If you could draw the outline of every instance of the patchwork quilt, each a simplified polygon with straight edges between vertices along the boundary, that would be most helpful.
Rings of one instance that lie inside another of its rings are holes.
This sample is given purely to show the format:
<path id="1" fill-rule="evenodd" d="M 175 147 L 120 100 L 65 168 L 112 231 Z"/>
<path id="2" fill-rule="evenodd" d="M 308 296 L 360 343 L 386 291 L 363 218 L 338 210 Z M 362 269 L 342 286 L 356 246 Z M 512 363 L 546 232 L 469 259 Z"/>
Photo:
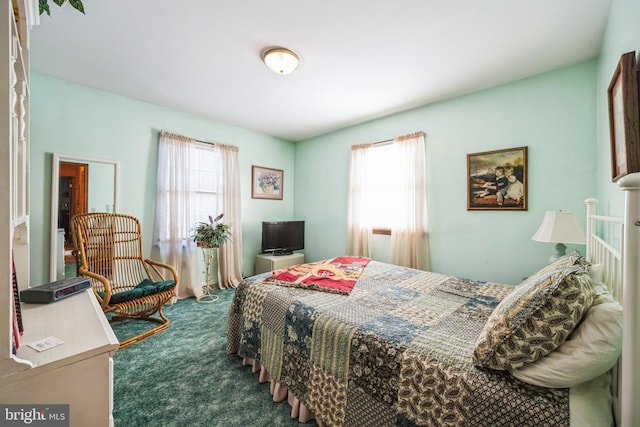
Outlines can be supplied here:
<path id="1" fill-rule="evenodd" d="M 471 362 L 476 339 L 493 309 L 513 288 L 509 286 L 458 278 L 370 261 L 363 270 L 349 295 L 339 294 L 295 287 L 285 287 L 269 282 L 270 275 L 255 276 L 242 282 L 237 289 L 229 314 L 227 353 L 258 359 L 275 380 L 283 384 L 328 426 L 569 426 L 569 389 L 550 389 L 532 386 L 518 381 L 507 372 L 477 368 Z"/>

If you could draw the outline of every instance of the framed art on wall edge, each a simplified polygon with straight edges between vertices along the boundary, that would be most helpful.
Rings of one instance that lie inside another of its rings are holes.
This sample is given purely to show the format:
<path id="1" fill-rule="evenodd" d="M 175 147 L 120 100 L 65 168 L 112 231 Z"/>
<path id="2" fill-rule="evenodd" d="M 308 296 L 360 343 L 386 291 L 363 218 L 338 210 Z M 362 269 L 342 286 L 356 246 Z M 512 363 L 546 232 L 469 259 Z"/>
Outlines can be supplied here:
<path id="1" fill-rule="evenodd" d="M 608 89 L 608 99 L 612 181 L 616 181 L 627 174 L 640 171 L 640 113 L 638 103 L 638 84 L 635 52 L 629 52 L 622 55 L 617 65 Z"/>
<path id="2" fill-rule="evenodd" d="M 252 168 L 252 198 L 257 199 L 264 199 L 283 200 L 283 170 L 268 168 L 254 165 Z"/>
<path id="3" fill-rule="evenodd" d="M 467 210 L 512 210 L 527 211 L 527 147 L 516 147 L 507 149 L 467 154 L 467 182 L 468 186 L 467 199 Z"/>

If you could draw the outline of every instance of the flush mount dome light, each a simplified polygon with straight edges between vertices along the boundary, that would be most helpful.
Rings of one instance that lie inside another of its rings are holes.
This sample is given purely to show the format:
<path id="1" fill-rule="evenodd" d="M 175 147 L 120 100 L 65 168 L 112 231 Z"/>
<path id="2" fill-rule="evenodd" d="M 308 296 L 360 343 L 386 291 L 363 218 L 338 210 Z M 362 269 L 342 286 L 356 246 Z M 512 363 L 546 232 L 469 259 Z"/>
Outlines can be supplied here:
<path id="1" fill-rule="evenodd" d="M 300 63 L 299 57 L 292 51 L 288 49 L 280 47 L 270 48 L 264 51 L 262 58 L 265 64 L 273 71 L 278 74 L 288 74 L 297 69 Z"/>

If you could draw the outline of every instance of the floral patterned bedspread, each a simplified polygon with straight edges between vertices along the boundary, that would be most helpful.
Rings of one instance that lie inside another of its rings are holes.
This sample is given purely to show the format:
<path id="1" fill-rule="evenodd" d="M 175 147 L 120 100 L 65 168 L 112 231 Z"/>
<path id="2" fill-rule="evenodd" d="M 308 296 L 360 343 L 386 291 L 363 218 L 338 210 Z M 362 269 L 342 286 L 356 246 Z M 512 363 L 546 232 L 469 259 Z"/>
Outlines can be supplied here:
<path id="1" fill-rule="evenodd" d="M 371 261 L 364 269 L 350 296 L 268 284 L 263 275 L 247 279 L 238 286 L 229 314 L 227 353 L 258 359 L 275 380 L 283 384 L 325 423 L 332 426 L 569 426 L 569 393 L 567 389 L 550 389 L 532 386 L 518 381 L 508 373 L 478 368 L 472 364 L 471 357 L 476 339 L 493 309 L 513 288 L 506 285 L 473 281 Z"/>

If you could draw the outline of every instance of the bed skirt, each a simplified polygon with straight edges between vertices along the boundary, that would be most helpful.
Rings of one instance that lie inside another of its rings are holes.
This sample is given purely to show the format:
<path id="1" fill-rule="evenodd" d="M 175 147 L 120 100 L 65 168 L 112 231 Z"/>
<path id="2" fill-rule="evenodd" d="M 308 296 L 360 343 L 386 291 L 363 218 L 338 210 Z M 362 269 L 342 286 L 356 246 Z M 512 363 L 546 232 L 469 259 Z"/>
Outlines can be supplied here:
<path id="1" fill-rule="evenodd" d="M 242 362 L 244 366 L 250 366 L 254 374 L 259 372 L 258 381 L 261 383 L 270 382 L 270 391 L 274 402 L 282 402 L 286 399 L 291 408 L 291 418 L 296 419 L 302 423 L 305 423 L 315 419 L 318 426 L 325 427 L 324 423 L 316 418 L 315 414 L 311 411 L 296 397 L 289 391 L 287 387 L 274 380 L 263 365 L 258 360 L 250 358 L 243 357 Z"/>

